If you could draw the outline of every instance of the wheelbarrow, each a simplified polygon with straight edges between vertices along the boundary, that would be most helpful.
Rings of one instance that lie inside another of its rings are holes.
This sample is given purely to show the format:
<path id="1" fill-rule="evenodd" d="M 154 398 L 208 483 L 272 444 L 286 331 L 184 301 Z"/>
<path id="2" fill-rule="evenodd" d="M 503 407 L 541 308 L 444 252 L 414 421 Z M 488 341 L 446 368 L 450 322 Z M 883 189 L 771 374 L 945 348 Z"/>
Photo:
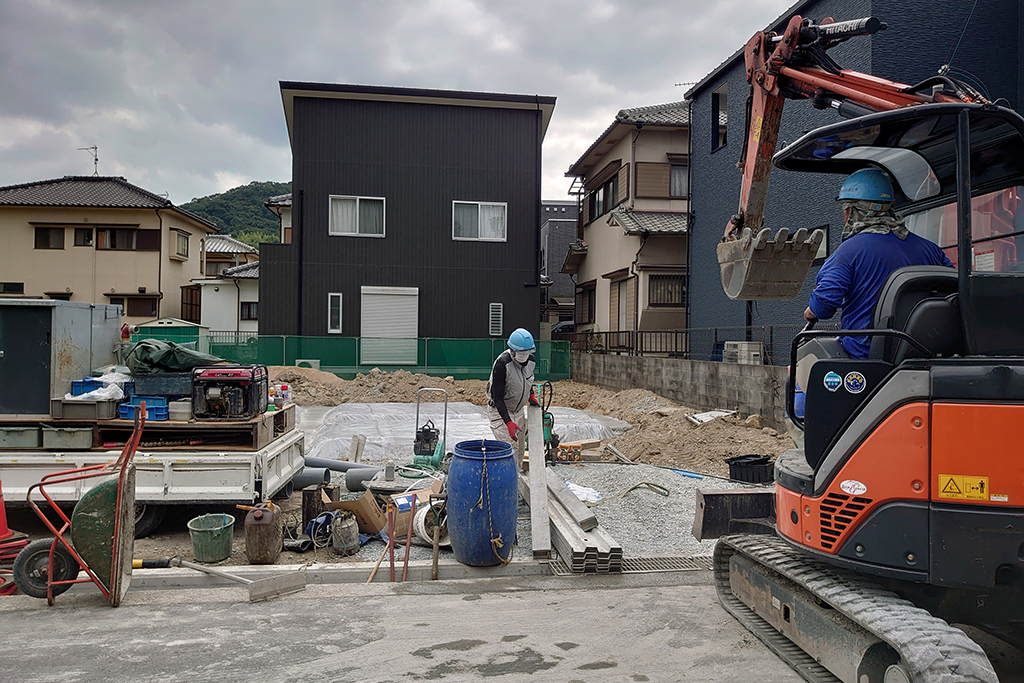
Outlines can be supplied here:
<path id="1" fill-rule="evenodd" d="M 52 607 L 55 598 L 77 583 L 94 583 L 113 607 L 119 606 L 131 583 L 135 517 L 135 468 L 133 459 L 141 439 L 146 413 L 145 403 L 136 407 L 134 431 L 115 462 L 50 473 L 28 489 L 27 500 L 30 507 L 54 535 L 54 539 L 41 539 L 28 544 L 16 557 L 13 568 L 15 582 L 22 592 L 33 597 L 45 598 Z M 99 478 L 82 496 L 69 518 L 46 491 L 46 486 L 54 486 Z M 32 498 L 36 490 L 59 518 L 59 529 Z M 86 578 L 77 578 L 82 570 L 87 574 Z"/>

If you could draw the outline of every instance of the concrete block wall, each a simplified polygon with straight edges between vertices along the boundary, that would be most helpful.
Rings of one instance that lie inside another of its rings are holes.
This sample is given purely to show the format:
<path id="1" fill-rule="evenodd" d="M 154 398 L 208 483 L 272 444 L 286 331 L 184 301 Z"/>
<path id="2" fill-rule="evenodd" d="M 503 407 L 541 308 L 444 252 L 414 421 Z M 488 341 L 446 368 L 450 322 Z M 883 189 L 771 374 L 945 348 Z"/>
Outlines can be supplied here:
<path id="1" fill-rule="evenodd" d="M 719 408 L 737 410 L 743 415 L 760 414 L 771 427 L 784 430 L 784 421 L 786 368 L 767 365 L 747 365 L 668 358 L 572 352 L 571 357 L 571 376 L 573 380 L 617 391 L 635 388 L 646 389 L 692 408 L 706 410 Z"/>

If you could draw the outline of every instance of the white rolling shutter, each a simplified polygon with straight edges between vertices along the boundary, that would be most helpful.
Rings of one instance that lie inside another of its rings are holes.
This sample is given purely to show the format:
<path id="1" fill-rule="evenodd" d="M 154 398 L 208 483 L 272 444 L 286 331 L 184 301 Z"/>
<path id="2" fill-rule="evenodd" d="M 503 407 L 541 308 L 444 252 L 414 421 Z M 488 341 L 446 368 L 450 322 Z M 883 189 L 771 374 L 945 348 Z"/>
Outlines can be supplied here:
<path id="1" fill-rule="evenodd" d="M 360 363 L 378 365 L 415 365 L 417 361 L 418 311 L 418 288 L 362 286 L 361 294 Z"/>

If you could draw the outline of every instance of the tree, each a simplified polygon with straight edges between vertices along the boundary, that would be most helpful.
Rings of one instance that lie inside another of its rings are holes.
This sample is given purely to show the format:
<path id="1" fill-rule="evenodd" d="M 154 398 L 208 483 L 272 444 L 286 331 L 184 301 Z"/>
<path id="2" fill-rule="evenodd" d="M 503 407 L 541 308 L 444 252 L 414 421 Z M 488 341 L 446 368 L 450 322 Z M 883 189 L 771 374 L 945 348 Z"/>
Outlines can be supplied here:
<path id="1" fill-rule="evenodd" d="M 195 199 L 179 207 L 204 217 L 217 225 L 221 233 L 229 235 L 254 246 L 261 242 L 276 242 L 279 229 L 278 218 L 263 204 L 271 197 L 291 193 L 291 182 L 254 181 L 249 184 L 237 187 L 223 193 Z M 251 233 L 247 239 L 242 239 L 241 234 Z"/>

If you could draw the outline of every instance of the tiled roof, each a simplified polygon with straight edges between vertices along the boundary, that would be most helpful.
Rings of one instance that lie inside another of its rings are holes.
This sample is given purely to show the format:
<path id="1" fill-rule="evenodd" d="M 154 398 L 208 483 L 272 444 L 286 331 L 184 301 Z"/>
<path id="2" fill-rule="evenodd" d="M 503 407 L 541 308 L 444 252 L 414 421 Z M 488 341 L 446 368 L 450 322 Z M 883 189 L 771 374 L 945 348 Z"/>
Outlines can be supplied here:
<path id="1" fill-rule="evenodd" d="M 616 116 L 616 122 L 634 124 L 639 123 L 650 125 L 685 126 L 689 124 L 689 116 L 690 102 L 685 101 L 620 110 Z"/>
<path id="2" fill-rule="evenodd" d="M 270 197 L 265 203 L 266 206 L 292 206 L 292 197 L 291 193 L 279 195 Z"/>
<path id="3" fill-rule="evenodd" d="M 211 235 L 207 237 L 206 248 L 207 253 L 220 253 L 233 254 L 258 253 L 258 249 L 226 235 Z"/>
<path id="4" fill-rule="evenodd" d="M 249 263 L 243 264 L 224 270 L 221 275 L 222 277 L 245 278 L 259 278 L 259 261 Z"/>
<path id="5" fill-rule="evenodd" d="M 66 176 L 61 178 L 0 187 L 0 206 L 48 206 L 105 208 L 151 209 L 162 208 L 172 209 L 215 230 L 217 228 L 212 222 L 193 213 L 175 206 L 166 198 L 129 183 L 123 177 L 91 176 Z"/>
<path id="6" fill-rule="evenodd" d="M 688 224 L 687 213 L 681 212 L 634 211 L 622 209 L 614 209 L 608 219 L 608 225 L 621 227 L 626 234 L 636 235 L 645 233 L 656 234 L 684 234 L 688 232 Z"/>
<path id="7" fill-rule="evenodd" d="M 602 132 L 578 160 L 571 165 L 565 176 L 570 177 L 584 174 L 584 172 L 574 171 L 614 130 L 619 125 L 653 125 L 680 127 L 689 125 L 690 100 L 684 100 L 678 102 L 619 110 L 614 121 Z"/>

